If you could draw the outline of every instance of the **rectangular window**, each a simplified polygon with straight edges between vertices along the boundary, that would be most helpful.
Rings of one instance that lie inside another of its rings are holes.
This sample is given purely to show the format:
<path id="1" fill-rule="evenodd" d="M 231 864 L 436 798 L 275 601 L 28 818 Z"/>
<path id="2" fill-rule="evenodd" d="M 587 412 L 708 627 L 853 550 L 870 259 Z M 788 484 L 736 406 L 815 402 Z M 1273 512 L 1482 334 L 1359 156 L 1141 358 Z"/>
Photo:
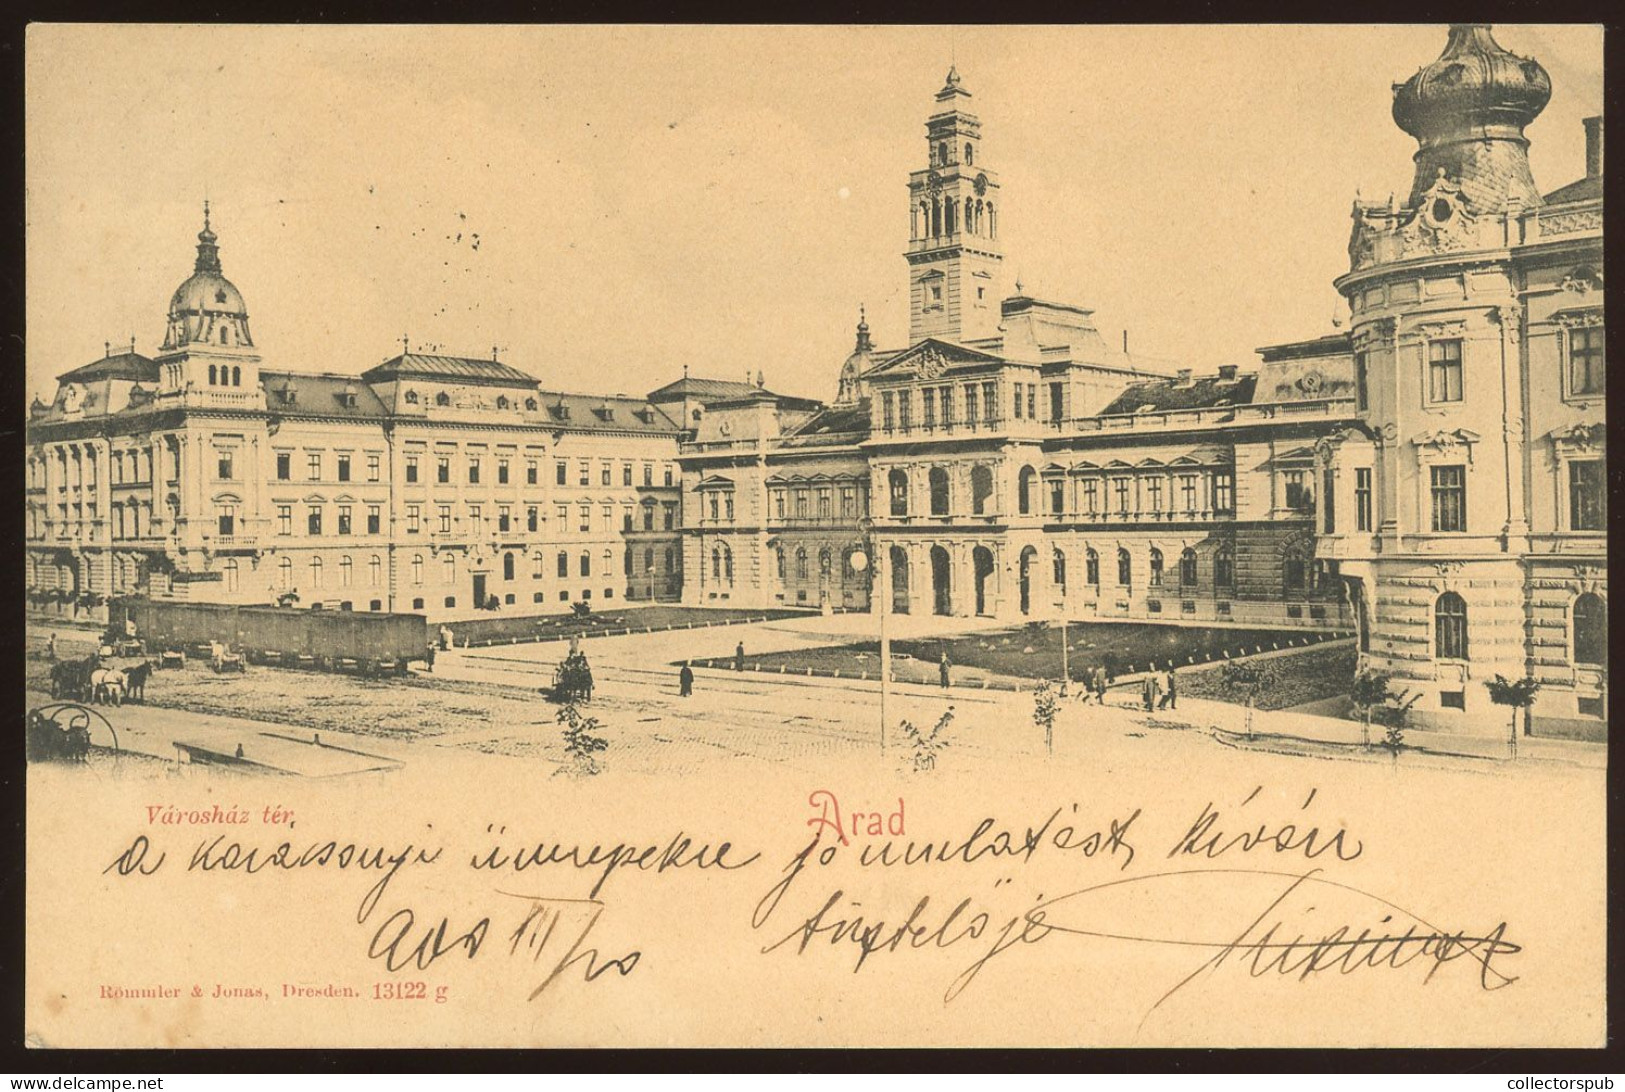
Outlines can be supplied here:
<path id="1" fill-rule="evenodd" d="M 578 485 L 584 487 L 590 485 L 590 461 L 586 459 L 581 459 L 578 463 Z"/>
<path id="2" fill-rule="evenodd" d="M 320 536 L 322 532 L 323 515 L 320 507 L 313 506 L 308 510 L 307 523 L 307 533 L 312 536 Z"/>
<path id="3" fill-rule="evenodd" d="M 1581 531 L 1600 531 L 1606 528 L 1606 501 L 1602 460 L 1577 460 L 1569 462 L 1570 508 L 1570 530 Z"/>
<path id="4" fill-rule="evenodd" d="M 286 481 L 291 479 L 291 454 L 279 451 L 276 455 L 276 480 Z"/>
<path id="5" fill-rule="evenodd" d="M 724 493 L 724 499 L 725 519 L 729 521 L 733 521 L 735 517 L 734 496 L 732 492 Z"/>
<path id="6" fill-rule="evenodd" d="M 664 474 L 663 483 L 665 487 L 669 488 L 674 486 L 675 482 L 676 468 L 671 464 L 667 464 L 664 468 Z"/>
<path id="7" fill-rule="evenodd" d="M 600 479 L 601 485 L 606 487 L 612 485 L 612 464 L 607 460 L 602 460 L 600 467 Z"/>
<path id="8" fill-rule="evenodd" d="M 852 487 L 843 487 L 841 491 L 841 516 L 846 519 L 856 518 L 856 490 Z"/>
<path id="9" fill-rule="evenodd" d="M 450 479 L 450 461 L 448 456 L 439 456 L 437 459 L 437 482 L 443 484 L 449 483 Z"/>
<path id="10" fill-rule="evenodd" d="M 1214 508 L 1216 513 L 1232 514 L 1234 510 L 1234 481 L 1233 472 L 1228 471 L 1215 474 L 1212 480 L 1214 499 Z"/>
<path id="11" fill-rule="evenodd" d="M 1180 479 L 1180 485 L 1182 508 L 1187 513 L 1194 513 L 1197 509 L 1197 478 L 1193 475 L 1183 475 Z"/>
<path id="12" fill-rule="evenodd" d="M 449 505 L 439 505 L 437 514 L 438 520 L 439 534 L 450 534 L 452 527 L 451 509 Z"/>
<path id="13" fill-rule="evenodd" d="M 1116 509 L 1119 513 L 1126 514 L 1130 511 L 1129 502 L 1129 478 L 1118 477 L 1113 479 L 1114 493 L 1116 500 Z"/>
<path id="14" fill-rule="evenodd" d="M 1575 327 L 1568 332 L 1570 395 L 1602 395 L 1605 390 L 1604 352 L 1604 330 L 1602 326 Z"/>
<path id="15" fill-rule="evenodd" d="M 1091 478 L 1084 480 L 1082 487 L 1083 491 L 1083 507 L 1086 514 L 1093 515 L 1098 514 L 1099 508 L 1099 482 L 1095 479 Z"/>
<path id="16" fill-rule="evenodd" d="M 509 484 L 510 480 L 510 464 L 508 459 L 504 458 L 499 458 L 497 464 L 497 483 L 504 485 Z"/>
<path id="17" fill-rule="evenodd" d="M 1028 384 L 1026 388 L 1026 409 L 1028 420 L 1037 420 L 1036 409 L 1036 384 Z"/>
<path id="18" fill-rule="evenodd" d="M 1356 405 L 1357 411 L 1364 412 L 1369 409 L 1368 390 L 1368 375 L 1367 356 L 1365 352 L 1355 353 L 1354 362 Z"/>
<path id="19" fill-rule="evenodd" d="M 894 405 L 894 396 L 892 392 L 883 392 L 882 397 L 882 426 L 885 431 L 891 431 L 895 428 Z"/>
<path id="20" fill-rule="evenodd" d="M 419 480 L 419 460 L 417 455 L 413 454 L 406 455 L 405 476 L 406 483 L 417 483 Z"/>
<path id="21" fill-rule="evenodd" d="M 1013 417 L 1017 419 L 1021 419 L 1023 415 L 1024 400 L 1023 399 L 1023 384 L 1019 383 L 1013 383 Z"/>
<path id="22" fill-rule="evenodd" d="M 233 480 L 234 467 L 233 452 L 219 452 L 217 459 L 217 476 L 219 480 L 226 481 Z"/>
<path id="23" fill-rule="evenodd" d="M 233 506 L 220 504 L 217 508 L 217 533 L 222 536 L 234 536 L 235 511 Z"/>
<path id="24" fill-rule="evenodd" d="M 709 519 L 714 520 L 719 519 L 719 513 L 720 499 L 718 494 L 713 493 L 708 497 L 709 507 Z"/>
<path id="25" fill-rule="evenodd" d="M 906 432 L 911 428 L 912 408 L 911 391 L 904 390 L 898 393 L 898 409 L 899 427 Z"/>
<path id="26" fill-rule="evenodd" d="M 988 424 L 992 425 L 997 422 L 996 409 L 997 405 L 996 382 L 992 381 L 982 383 L 982 405 Z"/>
<path id="27" fill-rule="evenodd" d="M 795 509 L 795 515 L 798 520 L 806 520 L 809 516 L 809 493 L 805 490 L 797 490 L 794 495 Z"/>
<path id="28" fill-rule="evenodd" d="M 477 485 L 480 481 L 481 469 L 481 460 L 477 457 L 470 457 L 468 460 L 468 483 Z"/>
<path id="29" fill-rule="evenodd" d="M 470 534 L 476 536 L 484 535 L 483 518 L 481 506 L 477 505 L 468 505 Z"/>
<path id="30" fill-rule="evenodd" d="M 378 454 L 367 454 L 367 473 L 369 482 L 378 482 L 381 477 L 381 456 Z"/>
<path id="31" fill-rule="evenodd" d="M 677 514 L 678 510 L 676 504 L 665 504 L 663 507 L 663 525 L 665 530 L 674 530 L 676 526 Z"/>
<path id="32" fill-rule="evenodd" d="M 583 504 L 579 506 L 578 515 L 578 530 L 582 533 L 590 533 L 590 518 L 591 510 L 590 505 Z"/>
<path id="33" fill-rule="evenodd" d="M 977 388 L 975 384 L 967 384 L 964 389 L 965 417 L 967 426 L 973 428 L 977 425 L 978 417 L 978 405 Z"/>
<path id="34" fill-rule="evenodd" d="M 1059 515 L 1063 513 L 1064 509 L 1065 481 L 1060 479 L 1050 481 L 1050 509 L 1052 514 Z"/>
<path id="35" fill-rule="evenodd" d="M 561 504 L 556 506 L 556 522 L 559 532 L 563 533 L 567 531 L 569 520 L 569 506 Z"/>
<path id="36" fill-rule="evenodd" d="M 817 493 L 817 514 L 820 521 L 828 522 L 832 517 L 832 495 L 830 490 L 822 487 Z M 732 500 L 730 496 L 730 515 L 731 517 Z"/>
<path id="37" fill-rule="evenodd" d="M 1149 477 L 1145 482 L 1146 488 L 1147 510 L 1152 513 L 1161 513 L 1162 507 L 1163 482 L 1160 477 Z"/>
<path id="38" fill-rule="evenodd" d="M 1324 533 L 1331 534 L 1336 532 L 1335 510 L 1334 471 L 1328 467 L 1323 473 L 1322 505 L 1324 518 Z"/>
<path id="39" fill-rule="evenodd" d="M 922 416 L 924 428 L 935 429 L 936 423 L 935 389 L 927 388 L 922 391 Z"/>
<path id="40" fill-rule="evenodd" d="M 645 487 L 651 487 L 653 484 L 653 464 L 646 462 L 642 464 L 642 482 Z"/>
<path id="41" fill-rule="evenodd" d="M 498 529 L 499 533 L 508 533 L 511 529 L 511 511 L 508 505 L 500 505 L 498 513 Z"/>
<path id="42" fill-rule="evenodd" d="M 348 535 L 352 533 L 352 508 L 348 505 L 340 505 L 338 511 L 337 534 L 342 535 Z"/>
<path id="43" fill-rule="evenodd" d="M 421 510 L 419 505 L 411 504 L 406 507 L 407 523 L 407 533 L 416 534 L 421 531 Z"/>
<path id="44" fill-rule="evenodd" d="M 1295 510 L 1303 510 L 1310 507 L 1312 493 L 1306 482 L 1305 472 L 1300 470 L 1288 470 L 1283 473 L 1285 507 Z"/>
<path id="45" fill-rule="evenodd" d="M 563 460 L 557 460 L 555 463 L 555 479 L 557 485 L 562 486 L 567 485 L 567 463 Z"/>
<path id="46" fill-rule="evenodd" d="M 282 535 L 292 535 L 292 505 L 277 505 L 278 533 Z"/>
<path id="47" fill-rule="evenodd" d="M 526 485 L 535 485 L 539 484 L 539 471 L 537 461 L 532 459 L 526 461 Z"/>
<path id="48" fill-rule="evenodd" d="M 1372 528 L 1371 490 L 1372 482 L 1370 468 L 1360 467 L 1355 469 L 1355 500 L 1356 530 L 1369 532 Z"/>
<path id="49" fill-rule="evenodd" d="M 633 485 L 633 470 L 631 462 L 623 462 L 622 467 L 622 482 L 623 486 L 629 487 Z"/>
<path id="50" fill-rule="evenodd" d="M 1053 382 L 1049 385 L 1050 403 L 1050 421 L 1059 426 L 1063 421 L 1064 385 L 1059 382 Z"/>
<path id="51" fill-rule="evenodd" d="M 939 389 L 939 404 L 941 425 L 945 428 L 951 428 L 953 421 L 952 402 L 952 388 L 945 386 Z"/>
<path id="52" fill-rule="evenodd" d="M 308 480 L 313 481 L 320 481 L 322 477 L 322 457 L 320 453 L 311 453 L 307 455 L 307 462 Z"/>
<path id="53" fill-rule="evenodd" d="M 1432 516 L 1432 530 L 1436 532 L 1458 532 L 1466 530 L 1465 506 L 1465 467 L 1460 465 L 1447 466 L 1436 466 L 1431 468 Z"/>
<path id="54" fill-rule="evenodd" d="M 351 457 L 346 454 L 340 454 L 337 459 L 337 480 L 341 482 L 347 482 L 351 480 Z"/>
<path id="55" fill-rule="evenodd" d="M 539 528 L 539 509 L 533 506 L 527 508 L 527 530 L 530 532 L 537 532 Z"/>
<path id="56" fill-rule="evenodd" d="M 1457 402 L 1462 400 L 1463 381 L 1462 368 L 1462 341 L 1458 339 L 1446 339 L 1429 342 L 1429 376 L 1430 402 Z"/>

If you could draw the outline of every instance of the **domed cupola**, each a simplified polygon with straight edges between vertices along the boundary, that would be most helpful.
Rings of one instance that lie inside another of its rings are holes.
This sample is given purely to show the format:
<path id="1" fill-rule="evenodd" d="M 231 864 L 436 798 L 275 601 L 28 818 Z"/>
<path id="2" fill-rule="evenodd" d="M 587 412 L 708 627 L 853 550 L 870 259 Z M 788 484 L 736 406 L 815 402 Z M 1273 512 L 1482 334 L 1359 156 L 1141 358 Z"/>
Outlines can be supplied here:
<path id="1" fill-rule="evenodd" d="M 253 349 L 246 308 L 239 290 L 223 276 L 216 235 L 211 229 L 208 203 L 204 202 L 204 229 L 198 234 L 197 255 L 193 274 L 177 288 L 170 302 L 164 350 L 175 350 L 188 345 L 205 344 L 215 349 Z"/>
<path id="2" fill-rule="evenodd" d="M 1509 196 L 1520 199 L 1527 207 L 1542 203 L 1530 172 L 1523 129 L 1546 107 L 1552 91 L 1549 76 L 1537 61 L 1508 52 L 1495 41 L 1487 24 L 1454 24 L 1442 55 L 1403 83 L 1395 85 L 1392 112 L 1396 125 L 1419 141 L 1415 177 L 1409 203 L 1414 208 L 1443 172 L 1475 212 L 1498 211 Z"/>
<path id="3" fill-rule="evenodd" d="M 875 366 L 869 329 L 863 309 L 860 305 L 860 321 L 857 327 L 855 350 L 848 356 L 841 369 L 835 405 L 850 405 L 856 403 L 867 394 L 866 385 L 863 379 L 864 374 Z"/>

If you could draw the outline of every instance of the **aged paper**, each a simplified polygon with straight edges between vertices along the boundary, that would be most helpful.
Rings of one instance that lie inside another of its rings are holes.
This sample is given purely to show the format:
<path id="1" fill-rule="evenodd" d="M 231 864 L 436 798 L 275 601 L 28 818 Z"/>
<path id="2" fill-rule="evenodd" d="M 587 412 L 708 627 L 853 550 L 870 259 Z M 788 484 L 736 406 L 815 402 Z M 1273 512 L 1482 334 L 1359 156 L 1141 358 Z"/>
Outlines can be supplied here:
<path id="1" fill-rule="evenodd" d="M 1605 1038 L 1606 547 L 1599 29 L 1597 27 L 295 28 L 35 25 L 28 36 L 29 420 L 26 442 L 27 1042 L 34 1047 L 991 1046 L 1599 1047 Z"/>

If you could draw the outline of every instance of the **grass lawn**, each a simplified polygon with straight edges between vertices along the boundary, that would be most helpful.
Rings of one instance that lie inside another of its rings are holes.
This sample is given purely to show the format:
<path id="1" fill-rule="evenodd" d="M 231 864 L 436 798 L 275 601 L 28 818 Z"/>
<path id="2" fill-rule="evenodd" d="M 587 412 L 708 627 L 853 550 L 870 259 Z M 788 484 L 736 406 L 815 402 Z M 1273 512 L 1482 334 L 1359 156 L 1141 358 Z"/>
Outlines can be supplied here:
<path id="1" fill-rule="evenodd" d="M 1171 666 L 1186 667 L 1262 650 L 1315 645 L 1326 639 L 1322 634 L 1293 631 L 1210 628 L 1128 623 L 1075 623 L 1068 625 L 1069 671 L 1075 680 L 1100 663 L 1111 676 Z M 930 640 L 897 640 L 892 642 L 894 676 L 902 681 L 937 682 L 940 656 L 947 651 L 955 681 L 1055 679 L 1061 675 L 1060 626 L 1028 629 L 1024 627 Z M 762 671 L 807 671 L 825 675 L 838 670 L 843 677 L 874 676 L 878 670 L 878 642 L 869 642 L 749 656 L 746 664 L 759 664 Z M 1297 698 L 1286 705 L 1330 695 L 1347 686 L 1347 680 L 1334 680 L 1328 694 Z"/>
<path id="2" fill-rule="evenodd" d="M 691 607 L 675 605 L 621 606 L 609 609 L 597 608 L 585 617 L 569 613 L 545 615 L 509 616 L 497 612 L 491 617 L 447 623 L 458 643 L 471 640 L 474 645 L 508 642 L 515 638 L 528 641 L 540 636 L 544 639 L 564 639 L 576 634 L 588 636 L 623 632 L 627 629 L 660 629 L 766 620 L 803 615 L 808 612 L 799 610 Z"/>

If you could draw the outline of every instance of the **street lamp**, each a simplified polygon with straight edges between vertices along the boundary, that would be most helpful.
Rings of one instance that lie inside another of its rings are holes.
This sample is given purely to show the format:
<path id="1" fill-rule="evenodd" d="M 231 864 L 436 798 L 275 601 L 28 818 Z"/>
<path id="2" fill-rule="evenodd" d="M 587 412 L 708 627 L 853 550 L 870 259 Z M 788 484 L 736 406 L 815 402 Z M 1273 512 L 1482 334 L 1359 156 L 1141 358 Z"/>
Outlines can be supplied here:
<path id="1" fill-rule="evenodd" d="M 871 608 L 877 610 L 879 621 L 880 667 L 880 747 L 883 755 L 886 747 L 887 704 L 891 669 L 889 640 L 886 628 L 886 601 L 888 590 L 885 586 L 884 571 L 872 539 L 873 519 L 865 518 L 858 523 L 866 546 L 875 551 L 872 566 L 869 554 L 863 550 L 854 551 L 851 562 L 856 572 L 869 572 L 869 601 Z M 877 601 L 877 584 L 880 592 Z"/>

